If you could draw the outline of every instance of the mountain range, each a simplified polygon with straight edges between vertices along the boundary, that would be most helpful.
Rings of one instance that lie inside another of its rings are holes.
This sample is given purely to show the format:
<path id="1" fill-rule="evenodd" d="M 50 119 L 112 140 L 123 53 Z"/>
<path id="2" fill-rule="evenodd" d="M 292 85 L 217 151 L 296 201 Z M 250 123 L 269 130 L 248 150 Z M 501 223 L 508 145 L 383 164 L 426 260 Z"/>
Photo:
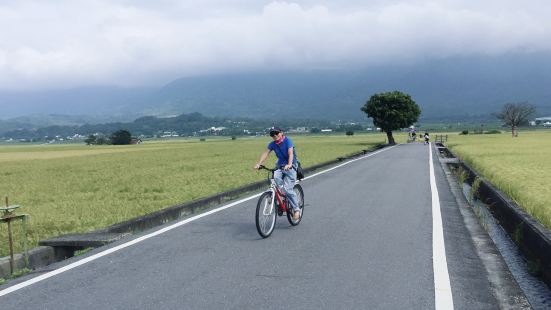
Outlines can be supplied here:
<path id="1" fill-rule="evenodd" d="M 299 119 L 346 120 L 365 120 L 365 114 L 359 109 L 374 93 L 397 90 L 408 93 L 420 105 L 422 112 L 421 121 L 436 121 L 443 122 L 496 120 L 492 114 L 500 110 L 505 102 L 529 102 L 537 107 L 537 116 L 551 116 L 551 57 L 547 54 L 516 53 L 498 56 L 474 56 L 427 60 L 411 64 L 387 65 L 367 68 L 294 70 L 263 72 L 243 72 L 179 78 L 161 87 L 139 87 L 128 89 L 113 87 L 87 87 L 65 90 L 16 92 L 0 91 L 0 129 L 7 127 L 70 124 L 130 121 L 143 116 L 164 116 L 198 112 L 208 116 L 261 118 L 285 117 Z M 58 114 L 49 118 L 43 115 Z"/>

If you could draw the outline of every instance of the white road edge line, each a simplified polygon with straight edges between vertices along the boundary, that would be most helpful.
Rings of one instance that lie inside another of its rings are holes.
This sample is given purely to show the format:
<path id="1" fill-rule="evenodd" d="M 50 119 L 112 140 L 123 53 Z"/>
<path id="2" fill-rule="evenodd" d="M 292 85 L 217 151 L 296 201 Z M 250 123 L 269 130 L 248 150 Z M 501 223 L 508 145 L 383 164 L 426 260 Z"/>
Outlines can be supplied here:
<path id="1" fill-rule="evenodd" d="M 192 217 L 181 221 L 151 233 L 132 240 L 101 252 L 82 259 L 60 268 L 12 286 L 0 291 L 0 297 L 31 285 L 80 266 L 125 248 L 161 234 L 201 218 L 221 211 L 258 197 L 263 193 L 259 193 L 254 195 L 253 195 L 218 208 Z M 367 158 L 387 150 L 394 148 L 394 146 L 383 149 L 344 163 L 304 178 L 305 180 L 333 170 L 359 160 Z"/>
<path id="2" fill-rule="evenodd" d="M 434 276 L 435 298 L 435 309 L 454 309 L 452 294 L 447 265 L 445 246 L 441 213 L 438 190 L 437 189 L 434 171 L 432 151 L 432 143 L 429 143 L 429 155 L 430 184 L 432 196 L 433 237 L 433 268 Z"/>

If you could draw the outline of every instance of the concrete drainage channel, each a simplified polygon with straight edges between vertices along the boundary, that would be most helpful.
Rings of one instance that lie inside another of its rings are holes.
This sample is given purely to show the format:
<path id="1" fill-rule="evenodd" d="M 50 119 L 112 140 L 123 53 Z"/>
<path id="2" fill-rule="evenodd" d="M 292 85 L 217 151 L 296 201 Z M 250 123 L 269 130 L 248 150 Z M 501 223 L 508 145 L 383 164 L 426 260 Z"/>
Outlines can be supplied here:
<path id="1" fill-rule="evenodd" d="M 498 190 L 468 165 L 462 162 L 446 147 L 438 142 L 437 146 L 443 161 L 463 184 L 463 193 L 477 216 L 480 223 L 488 233 L 498 249 L 512 274 L 533 307 L 537 309 L 551 308 L 551 232 L 530 216 L 503 193 Z"/>
<path id="2" fill-rule="evenodd" d="M 15 254 L 15 262 L 16 270 L 24 268 L 37 269 L 73 256 L 75 252 L 83 249 L 100 247 L 128 236 L 148 229 L 203 212 L 210 208 L 235 199 L 248 193 L 261 190 L 269 186 L 268 180 L 264 180 L 240 187 L 236 189 L 179 205 L 174 206 L 143 216 L 113 225 L 109 227 L 86 233 L 63 235 L 38 242 L 40 246 L 29 251 L 29 264 L 25 267 L 25 260 L 22 254 Z M 333 160 L 303 169 L 306 176 L 317 170 L 335 165 L 343 161 L 365 155 L 385 147 L 385 145 L 379 145 L 370 150 L 363 150 L 345 157 L 339 157 Z M 0 278 L 7 278 L 10 274 L 10 262 L 9 257 L 0 258 Z"/>

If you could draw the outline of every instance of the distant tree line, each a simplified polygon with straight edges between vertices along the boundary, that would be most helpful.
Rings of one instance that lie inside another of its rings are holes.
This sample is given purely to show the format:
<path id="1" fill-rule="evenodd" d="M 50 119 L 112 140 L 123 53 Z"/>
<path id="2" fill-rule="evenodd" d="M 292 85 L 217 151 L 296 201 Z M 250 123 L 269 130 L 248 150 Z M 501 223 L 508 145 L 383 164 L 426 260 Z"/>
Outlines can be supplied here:
<path id="1" fill-rule="evenodd" d="M 179 135 L 185 136 L 213 134 L 205 130 L 213 127 L 217 128 L 224 127 L 225 129 L 216 133 L 220 135 L 233 136 L 261 133 L 270 127 L 276 125 L 285 129 L 300 127 L 307 127 L 313 132 L 326 128 L 333 128 L 336 132 L 357 131 L 364 129 L 361 125 L 337 125 L 325 120 L 297 119 L 292 120 L 284 119 L 283 116 L 275 117 L 269 120 L 256 120 L 244 118 L 211 117 L 196 113 L 192 113 L 171 117 L 160 117 L 146 116 L 127 123 L 118 122 L 101 124 L 86 124 L 78 126 L 49 126 L 31 130 L 29 129 L 15 130 L 3 133 L 2 136 L 17 139 L 31 139 L 35 141 L 48 140 L 58 136 L 65 137 L 77 134 L 91 139 L 90 134 L 96 137 L 94 143 L 109 142 L 109 135 L 123 128 L 135 136 L 155 137 L 161 135 L 165 132 L 175 132 Z M 106 140 L 102 140 L 104 135 Z"/>

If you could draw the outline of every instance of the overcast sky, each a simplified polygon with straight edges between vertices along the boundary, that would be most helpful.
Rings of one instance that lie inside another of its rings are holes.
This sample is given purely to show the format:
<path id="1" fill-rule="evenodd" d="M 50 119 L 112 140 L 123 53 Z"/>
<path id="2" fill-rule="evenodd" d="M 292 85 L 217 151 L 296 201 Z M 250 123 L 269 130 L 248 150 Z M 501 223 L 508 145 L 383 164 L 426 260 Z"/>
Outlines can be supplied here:
<path id="1" fill-rule="evenodd" d="M 234 71 L 286 69 L 346 68 L 399 62 L 403 63 L 461 55 L 497 55 L 510 53 L 551 52 L 551 0 L 513 0 L 457 1 L 452 0 L 364 1 L 308 1 L 199 0 L 195 1 L 53 0 L 24 0 L 10 1 L 0 0 L 0 90 L 63 88 L 91 85 L 137 86 L 166 83 L 178 77 Z"/>

